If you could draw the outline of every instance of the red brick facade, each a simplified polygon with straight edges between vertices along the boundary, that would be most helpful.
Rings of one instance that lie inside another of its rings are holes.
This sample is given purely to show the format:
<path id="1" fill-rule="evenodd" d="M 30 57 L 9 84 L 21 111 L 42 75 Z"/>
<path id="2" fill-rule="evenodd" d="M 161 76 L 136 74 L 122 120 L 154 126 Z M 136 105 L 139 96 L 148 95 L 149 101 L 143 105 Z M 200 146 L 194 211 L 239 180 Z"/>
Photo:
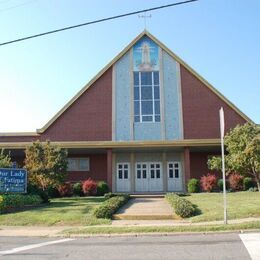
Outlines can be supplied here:
<path id="1" fill-rule="evenodd" d="M 50 126 L 41 136 L 42 141 L 48 139 L 52 141 L 107 141 L 112 140 L 112 68 L 110 68 L 86 91 Z"/>
<path id="2" fill-rule="evenodd" d="M 0 142 L 29 142 L 34 141 L 40 139 L 40 135 L 38 136 L 1 136 L 0 134 Z"/>
<path id="3" fill-rule="evenodd" d="M 215 152 L 214 154 L 207 152 L 191 152 L 190 155 L 190 167 L 191 169 L 190 178 L 198 178 L 198 180 L 201 176 L 206 175 L 211 172 L 208 168 L 207 165 L 207 163 L 209 156 L 213 155 L 217 155 Z M 221 177 L 220 175 L 217 177 Z M 214 173 L 216 173 L 215 171 Z"/>
<path id="4" fill-rule="evenodd" d="M 80 155 L 79 157 L 89 157 L 90 166 L 90 170 L 88 171 L 77 171 L 71 172 L 73 171 L 68 172 L 68 175 L 67 179 L 72 182 L 75 182 L 85 180 L 89 178 L 91 178 L 96 181 L 102 180 L 105 181 L 107 180 L 107 155 L 105 154 L 93 154 L 89 155 L 83 155 L 85 156 Z M 76 157 L 78 156 L 74 156 L 72 157 Z"/>
<path id="5" fill-rule="evenodd" d="M 234 110 L 225 102 L 214 93 L 204 84 L 184 67 L 181 64 L 181 80 L 182 96 L 183 112 L 184 134 L 184 139 L 202 139 L 219 138 L 219 110 L 222 105 L 225 113 L 225 124 L 227 130 L 234 127 L 238 124 L 244 124 L 246 121 Z"/>

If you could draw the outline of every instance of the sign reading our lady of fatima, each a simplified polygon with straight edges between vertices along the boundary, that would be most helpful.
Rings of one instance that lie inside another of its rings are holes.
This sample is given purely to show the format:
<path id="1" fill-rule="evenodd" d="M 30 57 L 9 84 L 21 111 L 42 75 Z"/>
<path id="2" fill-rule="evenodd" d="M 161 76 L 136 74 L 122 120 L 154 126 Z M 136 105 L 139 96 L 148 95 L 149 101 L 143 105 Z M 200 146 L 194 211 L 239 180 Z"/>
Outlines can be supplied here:
<path id="1" fill-rule="evenodd" d="M 27 172 L 25 169 L 9 168 L 0 168 L 0 193 L 26 193 L 27 191 Z"/>

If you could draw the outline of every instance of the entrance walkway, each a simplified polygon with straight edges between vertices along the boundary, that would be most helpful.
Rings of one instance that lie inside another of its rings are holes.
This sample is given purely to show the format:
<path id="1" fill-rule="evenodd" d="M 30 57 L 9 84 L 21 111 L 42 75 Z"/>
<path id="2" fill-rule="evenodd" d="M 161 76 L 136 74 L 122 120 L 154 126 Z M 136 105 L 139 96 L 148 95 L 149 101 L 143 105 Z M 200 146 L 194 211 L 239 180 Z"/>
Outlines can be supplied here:
<path id="1" fill-rule="evenodd" d="M 134 198 L 132 199 L 117 212 L 113 217 L 114 219 L 119 220 L 159 220 L 172 219 L 176 218 L 175 214 L 174 214 L 173 210 L 167 201 L 163 198 L 153 198 L 142 197 L 138 198 Z"/>

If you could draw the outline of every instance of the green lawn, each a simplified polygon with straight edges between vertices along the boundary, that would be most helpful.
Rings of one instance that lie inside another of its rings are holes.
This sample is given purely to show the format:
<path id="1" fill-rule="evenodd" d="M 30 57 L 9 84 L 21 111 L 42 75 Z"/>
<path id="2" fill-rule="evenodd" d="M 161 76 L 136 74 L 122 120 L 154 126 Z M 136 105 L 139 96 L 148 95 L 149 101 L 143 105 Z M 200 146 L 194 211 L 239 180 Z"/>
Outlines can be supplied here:
<path id="1" fill-rule="evenodd" d="M 102 197 L 73 197 L 69 198 L 52 199 L 50 204 L 40 207 L 20 212 L 5 214 L 0 215 L 0 225 L 15 225 L 19 226 L 24 225 L 40 225 L 44 226 L 59 225 L 89 225 L 110 224 L 110 220 L 100 219 L 96 219 L 92 214 L 94 208 L 101 204 L 105 199 Z"/>
<path id="2" fill-rule="evenodd" d="M 228 219 L 235 219 L 253 217 L 260 217 L 260 192 L 236 192 L 234 193 L 227 193 L 227 203 Z M 192 222 L 210 221 L 219 220 L 223 220 L 223 193 L 199 193 L 197 194 L 193 194 L 190 196 L 184 197 L 189 200 L 194 204 L 197 205 L 201 213 L 193 217 L 189 218 Z"/>
<path id="3" fill-rule="evenodd" d="M 252 230 L 260 230 L 260 221 L 255 221 L 253 222 L 243 223 L 239 224 L 235 224 L 223 225 L 225 224 L 216 225 L 190 226 L 145 226 L 127 227 L 129 226 L 121 227 L 112 226 L 106 227 L 108 226 L 102 227 L 94 227 L 78 228 L 65 230 L 60 233 L 68 236 L 80 235 L 85 236 L 83 235 L 100 234 L 116 234 L 139 233 L 168 233 L 191 232 L 208 232 L 231 231 Z"/>

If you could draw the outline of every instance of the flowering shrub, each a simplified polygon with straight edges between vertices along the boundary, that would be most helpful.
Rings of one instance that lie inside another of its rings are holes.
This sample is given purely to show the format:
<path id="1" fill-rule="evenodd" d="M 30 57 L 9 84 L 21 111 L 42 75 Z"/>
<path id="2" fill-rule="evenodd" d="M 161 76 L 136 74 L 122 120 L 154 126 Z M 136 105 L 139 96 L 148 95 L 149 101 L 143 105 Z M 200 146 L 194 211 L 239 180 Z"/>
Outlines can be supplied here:
<path id="1" fill-rule="evenodd" d="M 67 197 L 72 196 L 72 188 L 70 183 L 69 182 L 65 182 L 65 183 L 58 186 L 57 188 L 61 197 Z"/>
<path id="2" fill-rule="evenodd" d="M 214 190 L 215 188 L 216 190 L 217 184 L 217 177 L 215 175 L 211 174 L 207 174 L 205 177 L 205 175 L 201 177 L 200 182 L 201 187 L 203 191 L 210 192 Z"/>
<path id="3" fill-rule="evenodd" d="M 87 179 L 87 180 L 83 182 L 82 187 L 82 188 L 84 195 L 90 196 L 92 195 L 96 195 L 97 191 L 97 183 L 93 180 L 91 178 Z"/>
<path id="4" fill-rule="evenodd" d="M 239 175 L 241 174 L 235 173 L 231 173 L 233 174 L 230 174 L 228 179 L 229 179 L 230 188 L 235 191 L 243 190 L 243 176 Z"/>

